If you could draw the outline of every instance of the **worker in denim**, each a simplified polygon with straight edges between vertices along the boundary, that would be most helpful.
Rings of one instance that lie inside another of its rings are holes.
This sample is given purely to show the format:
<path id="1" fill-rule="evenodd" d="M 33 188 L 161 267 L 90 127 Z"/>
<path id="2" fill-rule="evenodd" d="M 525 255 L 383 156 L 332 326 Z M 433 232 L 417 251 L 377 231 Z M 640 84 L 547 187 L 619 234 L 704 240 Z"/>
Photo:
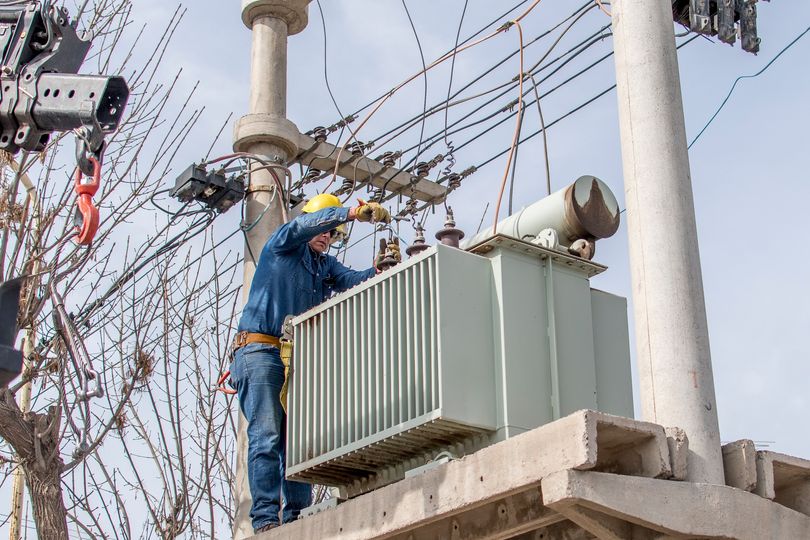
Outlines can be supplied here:
<path id="1" fill-rule="evenodd" d="M 295 520 L 302 509 L 311 504 L 311 488 L 310 484 L 288 481 L 285 477 L 286 415 L 279 398 L 285 379 L 284 367 L 279 353 L 278 338 L 282 333 L 282 325 L 287 315 L 297 315 L 324 301 L 334 292 L 344 291 L 375 275 L 375 267 L 362 271 L 352 270 L 327 253 L 331 243 L 345 233 L 345 222 L 353 220 L 390 222 L 390 214 L 377 203 L 365 203 L 353 208 L 344 208 L 334 195 L 321 194 L 309 201 L 297 218 L 279 228 L 269 239 L 262 250 L 239 325 L 231 370 L 231 381 L 236 389 L 241 409 L 248 422 L 248 445 L 247 468 L 252 501 L 251 518 L 255 532 L 267 530 L 279 525 L 279 510 L 282 510 L 282 524 Z"/>

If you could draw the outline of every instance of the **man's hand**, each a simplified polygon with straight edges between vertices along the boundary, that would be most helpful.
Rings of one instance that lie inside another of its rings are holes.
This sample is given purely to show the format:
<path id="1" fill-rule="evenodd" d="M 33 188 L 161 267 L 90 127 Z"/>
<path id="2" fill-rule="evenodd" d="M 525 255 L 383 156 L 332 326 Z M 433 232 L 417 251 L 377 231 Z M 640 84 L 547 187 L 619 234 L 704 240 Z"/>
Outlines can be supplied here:
<path id="1" fill-rule="evenodd" d="M 376 223 L 380 222 L 391 223 L 391 217 L 389 212 L 377 202 L 367 202 L 360 200 L 358 200 L 360 204 L 356 207 L 352 209 L 351 213 L 358 221 Z"/>

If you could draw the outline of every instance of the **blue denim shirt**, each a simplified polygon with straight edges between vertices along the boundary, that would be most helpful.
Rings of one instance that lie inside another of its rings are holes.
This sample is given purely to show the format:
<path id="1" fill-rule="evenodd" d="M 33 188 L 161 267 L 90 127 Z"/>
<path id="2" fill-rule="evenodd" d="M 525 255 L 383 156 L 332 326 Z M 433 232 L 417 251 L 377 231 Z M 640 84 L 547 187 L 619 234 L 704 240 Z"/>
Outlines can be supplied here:
<path id="1" fill-rule="evenodd" d="M 342 292 L 375 275 L 374 267 L 364 271 L 354 271 L 340 263 L 334 256 L 316 253 L 308 244 L 309 240 L 348 221 L 349 208 L 332 207 L 308 214 L 303 214 L 276 230 L 262 250 L 252 283 L 248 299 L 238 326 L 239 331 L 256 332 L 280 337 L 283 321 L 287 315 L 297 315 L 321 303 L 334 292 Z"/>

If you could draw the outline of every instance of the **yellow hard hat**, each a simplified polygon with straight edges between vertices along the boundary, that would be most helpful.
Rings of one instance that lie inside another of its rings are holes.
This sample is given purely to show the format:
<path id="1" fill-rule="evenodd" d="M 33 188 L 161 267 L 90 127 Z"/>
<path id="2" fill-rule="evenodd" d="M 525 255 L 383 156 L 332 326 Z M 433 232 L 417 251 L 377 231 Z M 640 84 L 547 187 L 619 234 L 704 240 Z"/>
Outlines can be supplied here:
<path id="1" fill-rule="evenodd" d="M 342 203 L 338 197 L 334 195 L 326 193 L 322 193 L 315 196 L 307 202 L 301 210 L 302 213 L 312 213 L 326 208 L 335 207 L 342 207 Z M 336 227 L 337 234 L 332 235 L 331 244 L 344 244 L 348 238 L 348 231 L 345 224 L 341 224 Z"/>
<path id="2" fill-rule="evenodd" d="M 315 196 L 307 202 L 301 210 L 304 213 L 312 213 L 323 209 L 333 207 L 342 207 L 340 199 L 334 195 L 326 193 L 322 193 Z"/>

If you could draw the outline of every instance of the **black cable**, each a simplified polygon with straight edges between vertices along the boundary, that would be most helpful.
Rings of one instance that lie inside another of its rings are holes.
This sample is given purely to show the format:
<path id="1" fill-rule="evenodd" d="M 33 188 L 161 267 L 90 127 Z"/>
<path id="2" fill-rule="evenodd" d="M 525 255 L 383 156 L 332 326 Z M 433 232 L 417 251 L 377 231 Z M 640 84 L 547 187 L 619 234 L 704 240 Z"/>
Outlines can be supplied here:
<path id="1" fill-rule="evenodd" d="M 530 0 L 522 0 L 514 6 L 496 18 L 468 37 L 458 45 L 462 46 L 472 40 L 487 29 L 499 22 L 505 17 L 528 2 Z M 375 99 L 363 106 L 352 114 L 352 116 L 357 116 L 362 112 L 376 103 L 381 99 L 388 95 L 393 90 L 388 90 Z M 443 56 L 452 53 L 453 49 L 446 51 Z"/>
<path id="2" fill-rule="evenodd" d="M 746 75 L 738 77 L 734 82 L 725 98 L 712 116 L 689 144 L 687 149 L 690 149 L 715 119 L 729 100 L 739 81 L 748 78 L 754 78 L 758 76 L 768 69 L 778 58 L 810 31 L 810 27 L 808 27 L 789 43 L 784 47 L 761 69 L 753 75 Z"/>
<path id="3" fill-rule="evenodd" d="M 341 119 L 344 118 L 331 89 L 329 81 L 327 68 L 328 64 L 327 53 L 327 32 L 324 15 L 320 0 L 317 0 L 317 4 L 319 11 L 322 23 L 324 51 L 324 79 L 326 88 L 333 103 Z"/>
<path id="4" fill-rule="evenodd" d="M 546 130 L 571 115 L 585 107 L 616 88 L 616 83 L 607 88 L 573 109 L 570 110 L 550 123 L 546 125 Z M 477 165 L 475 169 L 480 169 L 500 157 L 506 154 L 511 148 L 511 146 Z M 517 142 L 520 144 L 529 140 L 541 133 L 543 129 L 539 129 Z M 701 36 L 698 34 L 676 47 L 679 49 Z"/>
<path id="5" fill-rule="evenodd" d="M 508 211 L 508 215 L 512 215 L 513 201 L 513 197 L 514 183 L 516 172 L 518 156 L 518 152 L 520 147 L 518 143 L 515 148 L 514 153 L 509 190 Z M 521 109 L 518 125 L 517 139 L 519 142 L 522 129 L 522 125 L 525 114 L 526 107 L 524 105 Z"/>
<path id="6" fill-rule="evenodd" d="M 564 61 L 541 80 L 540 83 L 544 82 L 557 73 L 573 60 L 592 46 L 602 41 L 611 34 L 603 34 L 611 25 L 605 25 L 582 41 L 578 43 L 565 52 L 546 64 L 529 73 L 533 76 L 547 69 L 564 58 Z M 470 112 L 454 121 L 450 126 L 452 127 L 480 112 L 485 107 L 513 91 L 518 84 L 515 77 L 510 82 L 500 85 L 492 90 L 505 88 L 502 92 L 491 98 Z M 423 150 L 436 143 L 440 133 L 435 133 L 427 139 L 430 143 Z M 386 144 L 405 133 L 413 124 L 388 140 Z M 598 63 L 609 57 L 611 53 L 597 60 Z M 412 151 L 414 147 L 412 146 L 402 151 L 406 153 Z M 479 97 L 493 91 L 491 90 L 479 95 Z M 531 90 L 527 90 L 522 97 L 526 96 Z M 435 112 L 429 110 L 431 115 Z M 571 55 L 566 59 L 565 57 Z"/>
<path id="7" fill-rule="evenodd" d="M 614 53 L 611 51 L 597 60 L 540 96 L 544 98 L 585 73 L 614 54 Z M 602 41 L 605 37 L 599 37 L 594 39 L 578 52 L 539 81 L 539 84 L 549 79 L 567 64 L 594 44 Z M 490 119 L 505 111 L 508 108 L 503 106 L 494 112 L 483 118 L 462 126 L 450 132 L 449 135 L 453 135 Z M 460 122 L 478 113 L 486 106 L 494 102 L 497 98 L 502 97 L 510 91 L 508 90 L 489 100 L 475 110 L 459 118 L 457 122 Z M 509 115 L 474 138 L 465 142 L 461 145 L 454 148 L 457 151 L 466 146 L 480 136 L 486 133 L 509 119 L 514 115 Z M 428 142 L 423 149 L 423 151 L 432 146 L 441 140 L 441 134 L 437 133 L 427 138 Z M 533 90 L 529 87 L 521 97 L 524 98 Z M 402 151 L 405 153 L 413 149 L 412 147 Z M 537 72 L 542 71 L 546 66 L 542 66 Z M 407 161 L 406 166 L 412 162 Z M 528 105 L 536 103 L 532 101 Z M 514 100 L 512 104 L 517 103 Z"/>
<path id="8" fill-rule="evenodd" d="M 424 134 L 427 104 L 428 82 L 427 68 L 423 51 L 419 37 L 412 18 L 407 7 L 405 0 L 401 0 L 413 32 L 418 48 L 422 65 L 424 85 L 423 100 L 423 110 L 419 141 L 415 158 L 417 161 L 420 154 L 420 150 Z M 453 59 L 455 59 L 455 54 Z"/>
<path id="9" fill-rule="evenodd" d="M 448 130 L 448 122 L 449 106 L 453 80 L 456 57 L 461 30 L 468 5 L 468 0 L 465 0 L 464 6 L 461 14 L 455 39 L 449 77 L 447 96 L 445 103 L 448 105 L 444 107 L 444 140 L 446 147 L 446 151 L 448 163 L 444 171 L 445 174 L 450 174 L 455 164 L 454 150 L 452 142 L 448 140 L 447 134 Z M 423 123 L 426 118 L 426 111 L 423 111 Z M 444 205 L 447 207 L 446 199 L 447 193 L 445 193 Z"/>
<path id="10" fill-rule="evenodd" d="M 501 59 L 486 70 L 472 79 L 456 91 L 445 100 L 434 105 L 427 109 L 426 114 L 432 114 L 442 110 L 446 110 L 445 105 L 452 99 L 456 98 L 464 91 L 502 65 L 511 58 L 518 54 L 521 49 L 517 48 L 513 52 Z M 550 34 L 584 9 L 591 9 L 587 6 L 593 6 L 593 2 L 589 0 L 565 19 L 553 27 L 541 33 L 525 45 L 524 49 L 539 41 Z M 416 116 L 410 119 L 372 139 L 373 140 L 378 140 L 409 124 L 414 124 L 420 120 L 420 116 Z M 455 46 L 450 52 L 455 51 L 462 43 Z M 455 54 L 452 60 L 455 61 Z"/>

